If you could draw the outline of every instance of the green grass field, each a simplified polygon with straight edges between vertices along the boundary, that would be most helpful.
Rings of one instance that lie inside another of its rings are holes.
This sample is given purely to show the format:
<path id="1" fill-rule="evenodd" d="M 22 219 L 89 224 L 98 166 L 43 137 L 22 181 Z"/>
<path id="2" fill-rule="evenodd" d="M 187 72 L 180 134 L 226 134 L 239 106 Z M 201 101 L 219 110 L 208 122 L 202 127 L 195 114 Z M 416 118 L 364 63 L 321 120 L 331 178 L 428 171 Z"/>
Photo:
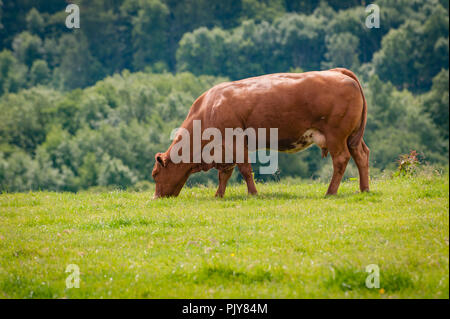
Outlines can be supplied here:
<path id="1" fill-rule="evenodd" d="M 257 185 L 259 192 L 258 197 L 247 197 L 245 185 L 231 186 L 222 200 L 214 198 L 215 189 L 205 187 L 185 188 L 179 197 L 152 201 L 152 192 L 57 193 L 41 192 L 0 195 L 0 298 L 449 298 L 449 178 L 447 174 L 405 178 L 387 178 L 372 181 L 372 193 L 359 194 L 357 181 L 348 181 L 342 184 L 338 196 L 325 198 L 326 183 L 290 181 Z M 380 270 L 380 288 L 368 289 L 364 283 L 369 274 L 364 270 L 368 264 L 377 264 Z M 80 268 L 80 288 L 66 288 L 66 266 L 74 263 Z"/>

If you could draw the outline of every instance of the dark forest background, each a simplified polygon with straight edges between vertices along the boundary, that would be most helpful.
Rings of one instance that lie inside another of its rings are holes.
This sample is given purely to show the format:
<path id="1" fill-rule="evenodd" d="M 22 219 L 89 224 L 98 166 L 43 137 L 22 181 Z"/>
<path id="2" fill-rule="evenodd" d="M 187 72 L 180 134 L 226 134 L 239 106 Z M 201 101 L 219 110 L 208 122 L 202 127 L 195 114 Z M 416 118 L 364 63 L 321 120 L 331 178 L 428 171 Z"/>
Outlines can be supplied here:
<path id="1" fill-rule="evenodd" d="M 68 29 L 65 25 L 67 0 L 0 0 L 0 191 L 23 191 L 41 189 L 74 191 L 99 186 L 142 189 L 150 182 L 155 153 L 168 149 L 170 131 L 181 124 L 195 98 L 216 83 L 274 72 L 299 72 L 340 67 L 350 68 L 360 77 L 368 102 L 368 121 L 365 139 L 371 150 L 372 174 L 394 168 L 399 155 L 414 150 L 420 152 L 422 161 L 437 165 L 448 165 L 449 113 L 449 5 L 447 0 L 384 0 L 374 1 L 380 8 L 380 28 L 367 29 L 365 6 L 371 3 L 365 1 L 211 0 L 91 0 L 69 1 L 80 6 L 80 29 Z M 296 155 L 280 154 L 280 168 L 276 175 L 255 177 L 266 180 L 283 177 L 328 178 L 331 170 L 331 159 L 320 159 L 320 149 L 313 147 Z M 193 175 L 189 183 L 208 183 L 216 178 L 214 172 Z M 350 165 L 347 176 L 358 176 L 354 166 Z"/>

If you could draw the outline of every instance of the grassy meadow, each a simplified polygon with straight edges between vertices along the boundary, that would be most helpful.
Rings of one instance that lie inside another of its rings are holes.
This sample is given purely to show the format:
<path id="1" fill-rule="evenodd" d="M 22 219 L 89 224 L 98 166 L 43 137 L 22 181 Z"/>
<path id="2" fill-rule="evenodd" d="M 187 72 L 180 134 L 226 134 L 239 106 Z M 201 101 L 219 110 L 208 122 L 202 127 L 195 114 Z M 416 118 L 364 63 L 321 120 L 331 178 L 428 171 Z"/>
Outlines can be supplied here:
<path id="1" fill-rule="evenodd" d="M 0 194 L 0 298 L 449 298 L 449 175 L 445 174 L 424 174 L 414 177 L 383 178 L 372 180 L 370 193 L 358 194 L 358 181 L 350 180 L 343 183 L 336 197 L 325 197 L 326 183 L 290 180 L 258 185 L 259 196 L 247 197 L 245 184 L 230 186 L 223 199 L 214 198 L 215 188 L 209 187 L 184 188 L 179 198 L 152 200 L 153 190 L 142 192 L 123 191 L 66 193 L 48 192 Z M 66 266 L 74 263 L 80 268 L 80 288 L 66 288 Z M 366 288 L 366 265 L 377 264 L 380 270 L 380 288 Z"/>

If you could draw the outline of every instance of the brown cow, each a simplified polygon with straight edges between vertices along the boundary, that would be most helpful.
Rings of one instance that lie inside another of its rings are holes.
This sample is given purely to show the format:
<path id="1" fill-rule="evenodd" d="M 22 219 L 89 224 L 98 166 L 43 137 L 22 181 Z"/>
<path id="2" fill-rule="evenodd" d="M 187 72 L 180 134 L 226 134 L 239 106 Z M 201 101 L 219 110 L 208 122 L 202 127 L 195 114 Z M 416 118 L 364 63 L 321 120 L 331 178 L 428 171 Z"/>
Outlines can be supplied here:
<path id="1" fill-rule="evenodd" d="M 217 128 L 223 133 L 226 128 L 278 128 L 278 150 L 285 152 L 297 152 L 315 143 L 322 149 L 322 155 L 326 157 L 329 151 L 333 162 L 333 174 L 327 194 L 336 194 L 351 155 L 359 170 L 361 191 L 369 191 L 369 150 L 363 141 L 363 137 L 367 115 L 366 101 L 360 84 L 354 73 L 346 69 L 339 68 L 331 70 L 301 73 L 285 73 L 265 75 L 217 85 L 207 91 L 194 102 L 187 117 L 181 127 L 192 133 L 194 120 L 201 120 L 202 130 L 211 127 Z M 222 197 L 225 192 L 226 185 L 236 165 L 246 182 L 250 194 L 257 194 L 250 163 L 210 163 L 174 163 L 170 157 L 170 149 L 181 139 L 178 135 L 165 153 L 159 153 L 154 156 L 156 161 L 152 174 L 156 183 L 155 198 L 166 196 L 177 196 L 190 175 L 195 172 L 216 168 L 219 172 L 219 185 L 216 195 Z M 202 141 L 201 148 L 209 141 Z"/>

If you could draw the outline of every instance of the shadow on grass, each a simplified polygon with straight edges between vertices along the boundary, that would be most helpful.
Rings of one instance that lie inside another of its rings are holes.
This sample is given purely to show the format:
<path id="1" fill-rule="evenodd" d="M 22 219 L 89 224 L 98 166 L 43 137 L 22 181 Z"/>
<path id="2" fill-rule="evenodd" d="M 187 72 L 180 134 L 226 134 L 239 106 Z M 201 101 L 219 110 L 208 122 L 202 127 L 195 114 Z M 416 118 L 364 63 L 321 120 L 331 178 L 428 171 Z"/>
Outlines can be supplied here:
<path id="1" fill-rule="evenodd" d="M 355 201 L 378 201 L 382 197 L 383 193 L 379 191 L 373 191 L 369 192 L 349 192 L 328 196 L 323 193 L 303 193 L 296 194 L 285 192 L 261 192 L 256 195 L 250 195 L 245 193 L 239 194 L 233 194 L 229 195 L 225 194 L 224 198 L 220 198 L 208 195 L 203 195 L 195 200 L 203 202 L 214 201 L 235 201 L 258 200 L 329 200 L 352 199 Z M 175 200 L 186 200 L 185 196 L 182 195 Z M 166 202 L 161 204 L 161 206 L 169 206 L 170 203 Z"/>
<path id="2" fill-rule="evenodd" d="M 356 202 L 382 202 L 383 192 L 378 190 L 362 193 L 358 190 L 342 189 L 337 195 L 327 196 L 325 193 L 326 189 L 323 189 L 323 192 L 309 191 L 302 193 L 284 192 L 280 192 L 269 190 L 260 191 L 257 195 L 249 195 L 246 191 L 242 191 L 237 194 L 229 192 L 222 198 L 214 197 L 214 191 L 208 192 L 198 192 L 184 191 L 177 197 L 160 198 L 155 200 L 149 200 L 146 206 L 150 208 L 171 208 L 177 205 L 184 205 L 187 203 L 199 205 L 203 203 L 218 203 L 245 202 L 247 201 L 253 203 L 275 200 L 281 201 L 296 200 L 300 201 L 305 200 L 337 201 Z"/>
<path id="3" fill-rule="evenodd" d="M 214 285 L 223 284 L 234 284 L 238 283 L 247 285 L 264 282 L 277 281 L 281 280 L 284 276 L 283 272 L 279 270 L 275 270 L 269 271 L 265 270 L 260 267 L 256 267 L 250 271 L 242 269 L 235 269 L 228 265 L 218 264 L 220 265 L 205 265 L 197 271 L 191 273 L 177 272 L 169 275 L 169 279 L 172 281 L 174 280 L 186 282 L 191 282 L 196 284 L 213 283 Z"/>
<path id="4" fill-rule="evenodd" d="M 21 277 L 19 275 L 15 275 L 8 278 L 0 283 L 0 291 L 2 291 L 3 295 L 2 297 L 11 298 L 9 297 L 15 298 L 32 299 L 30 298 L 49 299 L 54 299 L 59 297 L 60 292 L 58 289 L 51 287 L 48 283 L 44 284 L 40 282 Z"/>

